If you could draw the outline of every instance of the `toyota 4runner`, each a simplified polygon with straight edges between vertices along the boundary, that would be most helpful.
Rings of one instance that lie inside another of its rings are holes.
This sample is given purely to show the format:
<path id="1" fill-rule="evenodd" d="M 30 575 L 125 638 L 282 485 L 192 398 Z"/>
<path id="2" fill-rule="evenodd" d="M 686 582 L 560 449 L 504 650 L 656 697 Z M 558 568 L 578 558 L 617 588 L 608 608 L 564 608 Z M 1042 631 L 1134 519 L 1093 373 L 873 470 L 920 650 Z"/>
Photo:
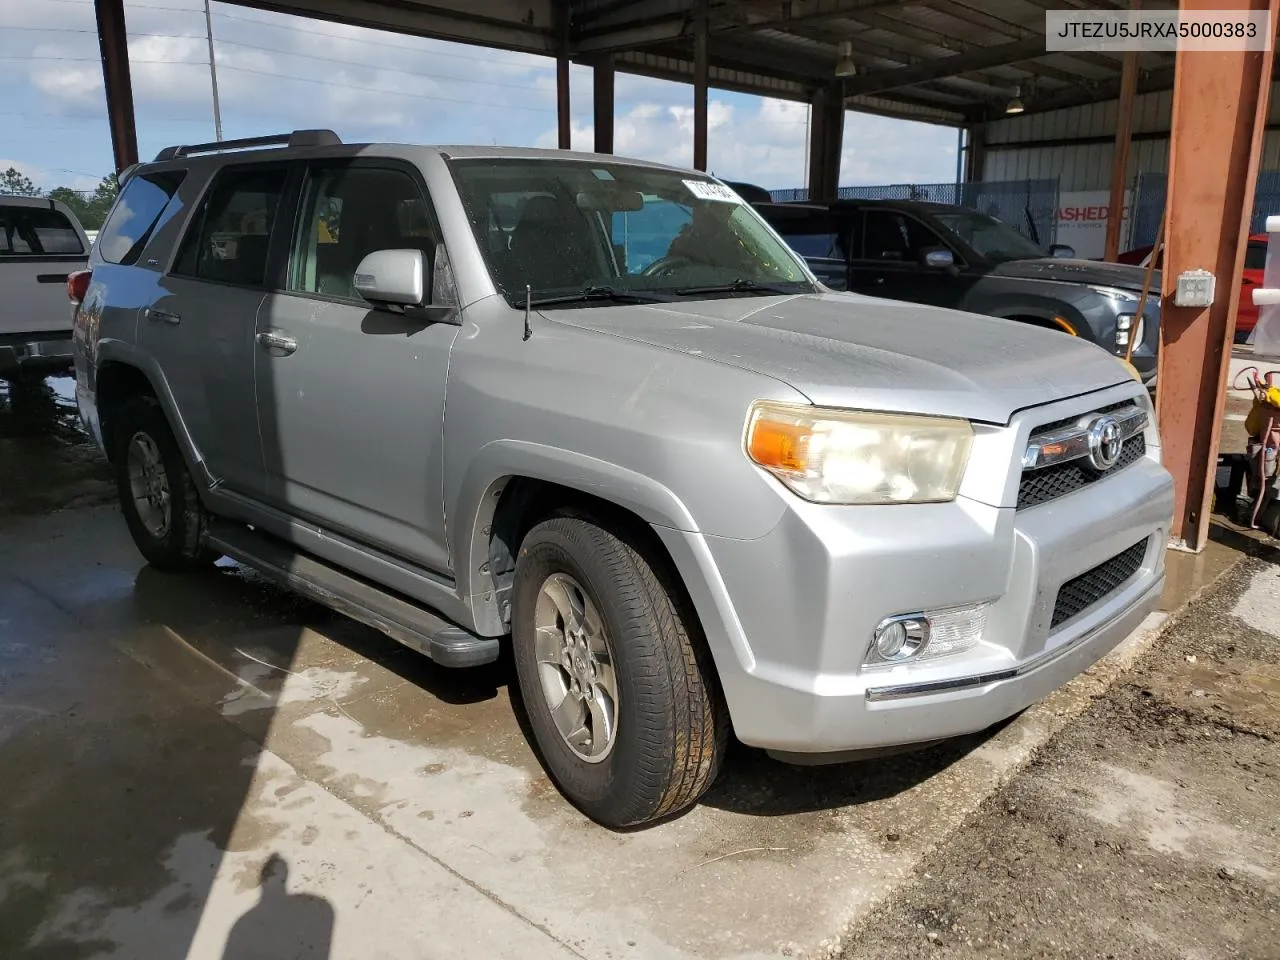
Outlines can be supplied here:
<path id="1" fill-rule="evenodd" d="M 828 290 L 735 191 L 706 175 L 606 156 L 507 148 L 345 145 L 325 130 L 168 150 L 122 177 L 123 191 L 98 240 L 75 326 L 77 389 L 81 415 L 114 464 L 126 523 L 142 554 L 159 568 L 188 569 L 227 554 L 451 667 L 491 662 L 508 641 L 535 743 L 562 792 L 588 815 L 612 827 L 654 820 L 691 805 L 714 780 L 730 735 L 792 761 L 817 762 L 977 731 L 1017 712 L 1083 670 L 1134 628 L 1159 598 L 1173 498 L 1146 392 L 1118 360 L 1085 341 L 985 317 Z"/>

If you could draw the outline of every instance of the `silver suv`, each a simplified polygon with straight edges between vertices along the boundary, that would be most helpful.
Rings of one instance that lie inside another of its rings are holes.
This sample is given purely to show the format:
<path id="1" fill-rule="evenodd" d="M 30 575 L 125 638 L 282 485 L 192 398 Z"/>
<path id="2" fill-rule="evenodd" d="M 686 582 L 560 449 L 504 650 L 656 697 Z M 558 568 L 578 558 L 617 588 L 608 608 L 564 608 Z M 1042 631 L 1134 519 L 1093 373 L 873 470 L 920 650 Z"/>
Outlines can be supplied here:
<path id="1" fill-rule="evenodd" d="M 537 749 L 565 796 L 597 821 L 617 827 L 665 817 L 693 803 L 713 782 L 731 736 L 795 762 L 820 762 L 977 731 L 1024 708 L 1088 666 L 1134 628 L 1159 597 L 1173 499 L 1146 393 L 1120 362 L 1092 344 L 1001 320 L 827 290 L 737 193 L 703 174 L 604 156 L 510 148 L 343 145 L 331 132 L 301 131 L 287 137 L 170 149 L 125 175 L 122 194 L 97 243 L 76 325 L 78 399 L 84 420 L 115 466 L 126 522 L 143 555 L 159 568 L 190 568 L 227 554 L 451 667 L 488 663 L 508 641 Z"/>

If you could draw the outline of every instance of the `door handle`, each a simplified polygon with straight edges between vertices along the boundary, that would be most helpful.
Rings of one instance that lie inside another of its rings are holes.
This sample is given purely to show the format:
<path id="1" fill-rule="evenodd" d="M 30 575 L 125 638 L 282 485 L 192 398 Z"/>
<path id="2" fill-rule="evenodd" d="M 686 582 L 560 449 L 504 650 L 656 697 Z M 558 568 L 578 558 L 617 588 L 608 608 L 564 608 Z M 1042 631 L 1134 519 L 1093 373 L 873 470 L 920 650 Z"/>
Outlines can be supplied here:
<path id="1" fill-rule="evenodd" d="M 178 314 L 152 308 L 148 308 L 146 312 L 147 319 L 157 322 L 164 322 L 175 326 L 181 322 L 181 318 Z"/>
<path id="2" fill-rule="evenodd" d="M 257 342 L 268 349 L 277 350 L 287 355 L 296 351 L 297 343 L 295 339 L 283 334 L 264 331 L 256 335 Z"/>

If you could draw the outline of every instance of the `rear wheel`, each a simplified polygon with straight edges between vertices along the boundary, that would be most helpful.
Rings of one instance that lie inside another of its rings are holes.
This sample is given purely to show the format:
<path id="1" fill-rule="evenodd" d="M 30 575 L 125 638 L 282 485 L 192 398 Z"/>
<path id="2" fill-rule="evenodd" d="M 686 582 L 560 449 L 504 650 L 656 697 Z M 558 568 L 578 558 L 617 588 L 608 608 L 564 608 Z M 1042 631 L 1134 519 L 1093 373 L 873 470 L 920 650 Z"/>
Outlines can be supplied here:
<path id="1" fill-rule="evenodd" d="M 585 519 L 564 516 L 538 523 L 520 544 L 513 601 L 513 635 L 517 673 L 530 725 L 548 771 L 567 798 L 596 821 L 611 827 L 634 825 L 673 814 L 693 804 L 716 778 L 730 727 L 697 627 L 686 600 L 657 563 L 607 529 Z"/>
<path id="2" fill-rule="evenodd" d="M 202 543 L 206 519 L 196 488 L 163 413 L 154 399 L 143 397 L 129 400 L 113 415 L 111 432 L 112 456 L 122 509 L 130 532 L 139 550 L 152 565 L 164 570 L 184 570 L 209 564 L 217 556 Z"/>

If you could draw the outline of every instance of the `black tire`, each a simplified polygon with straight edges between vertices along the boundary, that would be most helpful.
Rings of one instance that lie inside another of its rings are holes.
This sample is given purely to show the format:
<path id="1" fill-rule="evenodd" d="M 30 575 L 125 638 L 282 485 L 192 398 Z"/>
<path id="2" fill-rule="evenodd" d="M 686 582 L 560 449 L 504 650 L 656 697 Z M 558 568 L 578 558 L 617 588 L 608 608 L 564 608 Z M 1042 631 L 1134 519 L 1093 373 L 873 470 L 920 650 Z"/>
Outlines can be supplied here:
<path id="1" fill-rule="evenodd" d="M 110 441 L 118 491 L 126 523 L 136 546 L 149 563 L 162 570 L 183 571 L 209 565 L 218 556 L 202 544 L 207 516 L 199 500 L 197 489 L 158 402 L 150 397 L 138 397 L 125 402 L 111 418 Z M 138 435 L 149 438 L 159 452 L 160 461 L 169 496 L 168 524 L 160 535 L 152 534 L 142 518 L 131 487 L 129 448 Z"/>
<path id="2" fill-rule="evenodd" d="M 695 803 L 714 781 L 726 749 L 730 724 L 698 624 L 685 597 L 660 561 L 651 562 L 642 551 L 596 523 L 577 517 L 559 516 L 537 524 L 522 541 L 517 560 L 513 600 L 513 640 L 516 669 L 529 723 L 547 771 L 566 797 L 589 817 L 610 828 L 632 826 L 673 815 Z M 565 574 L 577 581 L 603 621 L 617 680 L 616 735 L 605 758 L 593 763 L 577 755 L 557 728 L 543 688 L 534 646 L 535 608 L 543 584 L 554 574 Z"/>

